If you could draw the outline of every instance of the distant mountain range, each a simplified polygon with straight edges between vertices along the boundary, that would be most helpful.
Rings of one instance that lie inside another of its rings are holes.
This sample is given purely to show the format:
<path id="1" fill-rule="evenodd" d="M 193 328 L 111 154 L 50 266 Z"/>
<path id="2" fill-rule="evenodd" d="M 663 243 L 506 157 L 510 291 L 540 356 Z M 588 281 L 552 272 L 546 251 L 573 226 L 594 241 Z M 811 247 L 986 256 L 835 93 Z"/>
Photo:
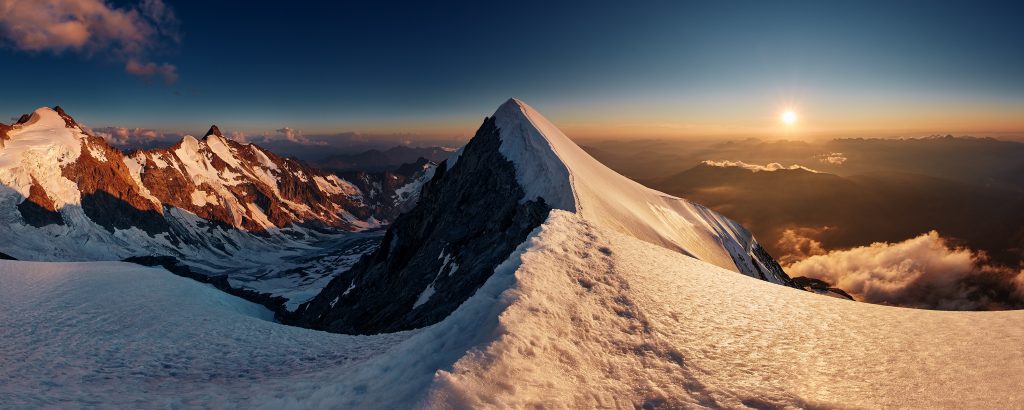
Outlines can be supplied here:
<path id="1" fill-rule="evenodd" d="M 700 202 L 741 222 L 766 240 L 765 247 L 775 255 L 788 260 L 792 250 L 779 245 L 779 240 L 786 229 L 809 228 L 816 231 L 813 238 L 829 249 L 841 249 L 883 241 L 898 242 L 935 229 L 945 237 L 954 238 L 974 249 L 983 250 L 996 260 L 1014 267 L 1024 255 L 1024 192 L 1006 188 L 1004 184 L 983 185 L 938 177 L 905 172 L 879 171 L 844 176 L 801 169 L 784 169 L 757 172 L 737 166 L 719 166 L 700 164 L 688 170 L 648 182 L 654 188 Z"/>
<path id="2" fill-rule="evenodd" d="M 394 170 L 404 164 L 413 163 L 422 158 L 432 162 L 439 162 L 451 155 L 454 149 L 438 147 L 418 147 L 396 146 L 385 150 L 373 149 L 353 154 L 337 154 L 328 156 L 315 160 L 306 160 L 308 164 L 323 170 L 337 172 L 349 172 L 353 171 L 378 172 Z"/>
<path id="3" fill-rule="evenodd" d="M 231 286 L 240 286 L 275 295 L 306 292 L 305 286 L 316 286 L 316 279 L 329 275 L 375 247 L 373 232 L 415 204 L 420 186 L 432 176 L 434 163 L 424 159 L 384 172 L 349 172 L 351 180 L 278 155 L 255 144 L 243 144 L 224 137 L 215 125 L 200 139 L 188 135 L 170 147 L 124 153 L 88 132 L 60 107 L 39 109 L 10 125 L 0 124 L 0 252 L 16 259 L 51 261 L 114 260 L 135 257 L 168 256 L 205 276 L 229 275 Z M 335 264 L 327 270 L 322 263 Z"/>

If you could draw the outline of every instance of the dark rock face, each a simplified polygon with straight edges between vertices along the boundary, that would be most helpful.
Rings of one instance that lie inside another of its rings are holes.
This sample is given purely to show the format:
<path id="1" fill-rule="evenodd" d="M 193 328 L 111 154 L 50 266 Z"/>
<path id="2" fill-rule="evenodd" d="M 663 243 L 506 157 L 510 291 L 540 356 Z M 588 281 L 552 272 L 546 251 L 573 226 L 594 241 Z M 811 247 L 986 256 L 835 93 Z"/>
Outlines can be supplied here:
<path id="1" fill-rule="evenodd" d="M 280 314 L 279 319 L 290 324 L 341 333 L 368 334 L 406 330 L 425 326 L 441 321 L 473 294 L 492 274 L 497 266 L 545 220 L 550 210 L 541 197 L 523 201 L 525 194 L 516 181 L 514 165 L 499 153 L 500 140 L 494 119 L 486 120 L 476 135 L 466 146 L 462 155 L 450 169 L 447 161 L 438 166 L 432 179 L 423 187 L 419 201 L 415 208 L 399 217 L 391 226 L 378 250 L 362 259 L 348 271 L 338 276 L 316 297 L 300 307 L 292 314 Z"/>
<path id="2" fill-rule="evenodd" d="M 63 176 L 76 183 L 81 192 L 81 206 L 88 217 L 111 232 L 115 229 L 139 228 L 151 234 L 167 232 L 169 228 L 163 216 L 161 206 L 144 197 L 131 177 L 119 151 L 110 147 L 102 138 L 89 136 L 83 143 L 81 154 L 78 160 L 62 169 Z M 98 152 L 102 158 L 95 158 L 93 152 Z"/>
<path id="3" fill-rule="evenodd" d="M 39 183 L 33 177 L 33 183 L 30 187 L 30 196 L 17 205 L 18 209 L 26 223 L 37 228 L 49 225 L 64 225 L 64 221 L 52 200 L 47 195 L 45 191 Z"/>
<path id="4" fill-rule="evenodd" d="M 781 266 L 765 249 L 755 242 L 752 251 L 752 256 L 763 264 L 767 270 L 762 269 L 762 267 L 755 264 L 755 268 L 759 271 L 760 279 L 770 282 L 780 282 L 786 286 L 799 288 L 785 272 Z M 774 281 L 770 278 L 777 279 Z"/>
<path id="5" fill-rule="evenodd" d="M 79 124 L 68 114 L 59 106 L 55 106 L 54 111 L 58 113 L 62 118 L 65 122 L 66 128 L 74 128 L 79 127 Z"/>
<path id="6" fill-rule="evenodd" d="M 394 220 L 398 215 L 411 209 L 415 205 L 414 201 L 407 202 L 397 196 L 399 189 L 419 178 L 423 177 L 429 168 L 437 165 L 427 159 L 420 157 L 414 162 L 402 164 L 395 169 L 380 172 L 350 171 L 336 172 L 337 176 L 351 183 L 359 189 L 363 196 L 364 202 L 372 205 L 369 210 L 370 214 L 379 220 Z"/>
<path id="7" fill-rule="evenodd" d="M 829 294 L 851 300 L 856 300 L 845 291 L 841 289 L 833 287 L 828 283 L 822 280 L 814 278 L 804 277 L 800 276 L 792 279 L 795 287 L 808 291 L 816 293 Z"/>
<path id="8" fill-rule="evenodd" d="M 4 253 L 0 252 L 0 260 L 16 260 L 18 259 L 11 256 Z"/>
<path id="9" fill-rule="evenodd" d="M 219 137 L 223 137 L 223 136 L 217 125 L 212 125 L 205 135 L 206 136 L 214 135 Z"/>

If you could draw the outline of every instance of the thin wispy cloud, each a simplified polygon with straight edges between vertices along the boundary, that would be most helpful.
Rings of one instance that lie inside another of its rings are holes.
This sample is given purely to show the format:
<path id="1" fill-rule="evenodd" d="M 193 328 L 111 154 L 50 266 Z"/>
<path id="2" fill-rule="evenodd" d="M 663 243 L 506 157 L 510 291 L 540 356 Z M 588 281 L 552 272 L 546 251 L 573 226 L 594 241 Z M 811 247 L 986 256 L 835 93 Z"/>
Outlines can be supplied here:
<path id="1" fill-rule="evenodd" d="M 0 40 L 4 46 L 27 52 L 47 52 L 55 54 L 76 53 L 85 57 L 102 56 L 123 62 L 126 73 L 146 78 L 160 78 L 166 83 L 172 83 L 178 79 L 176 67 L 170 64 L 150 62 L 147 56 L 168 44 L 178 44 L 181 40 L 178 20 L 172 9 L 160 0 L 144 0 L 133 7 L 117 8 L 101 0 L 0 0 Z"/>
<path id="2" fill-rule="evenodd" d="M 160 77 L 167 84 L 172 84 L 176 82 L 178 77 L 177 70 L 175 66 L 169 64 L 143 63 L 131 58 L 126 64 L 125 71 L 130 74 L 146 78 Z"/>
<path id="3" fill-rule="evenodd" d="M 723 160 L 719 161 L 711 160 L 706 160 L 701 163 L 708 166 L 727 168 L 728 167 L 742 168 L 754 172 L 770 172 L 782 170 L 802 170 L 817 173 L 818 171 L 796 164 L 785 166 L 779 163 L 769 163 L 765 165 L 753 164 L 746 163 L 742 161 L 735 161 Z"/>

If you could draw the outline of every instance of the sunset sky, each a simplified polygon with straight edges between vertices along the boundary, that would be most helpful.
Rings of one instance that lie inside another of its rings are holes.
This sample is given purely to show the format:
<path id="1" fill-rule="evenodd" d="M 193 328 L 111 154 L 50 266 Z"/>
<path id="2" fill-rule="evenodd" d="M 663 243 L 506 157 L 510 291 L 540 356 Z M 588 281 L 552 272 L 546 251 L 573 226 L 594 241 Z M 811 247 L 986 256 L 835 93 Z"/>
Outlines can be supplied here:
<path id="1" fill-rule="evenodd" d="M 286 127 L 311 135 L 348 132 L 468 137 L 499 104 L 512 95 L 531 103 L 573 137 L 762 137 L 915 136 L 935 133 L 1024 136 L 1024 7 L 1020 3 L 938 2 L 729 2 L 730 7 L 710 7 L 714 2 L 534 2 L 466 3 L 442 8 L 430 2 L 331 2 L 316 4 L 269 2 L 197 2 L 45 0 L 55 7 L 24 11 L 34 1 L 0 0 L 0 75 L 5 79 L 0 101 L 2 122 L 41 105 L 61 105 L 87 125 L 154 128 L 161 131 L 200 133 L 212 122 L 239 133 L 264 134 Z M 785 110 L 792 110 L 798 119 L 789 126 L 780 120 Z"/>

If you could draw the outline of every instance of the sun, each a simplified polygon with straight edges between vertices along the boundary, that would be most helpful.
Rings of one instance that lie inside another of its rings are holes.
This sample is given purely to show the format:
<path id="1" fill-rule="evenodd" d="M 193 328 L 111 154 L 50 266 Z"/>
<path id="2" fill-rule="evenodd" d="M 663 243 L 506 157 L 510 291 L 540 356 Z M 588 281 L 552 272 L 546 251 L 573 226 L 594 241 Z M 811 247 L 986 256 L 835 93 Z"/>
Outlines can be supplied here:
<path id="1" fill-rule="evenodd" d="M 795 111 L 791 110 L 787 110 L 782 113 L 781 117 L 781 121 L 785 124 L 790 125 L 794 124 L 797 120 L 797 115 Z"/>

